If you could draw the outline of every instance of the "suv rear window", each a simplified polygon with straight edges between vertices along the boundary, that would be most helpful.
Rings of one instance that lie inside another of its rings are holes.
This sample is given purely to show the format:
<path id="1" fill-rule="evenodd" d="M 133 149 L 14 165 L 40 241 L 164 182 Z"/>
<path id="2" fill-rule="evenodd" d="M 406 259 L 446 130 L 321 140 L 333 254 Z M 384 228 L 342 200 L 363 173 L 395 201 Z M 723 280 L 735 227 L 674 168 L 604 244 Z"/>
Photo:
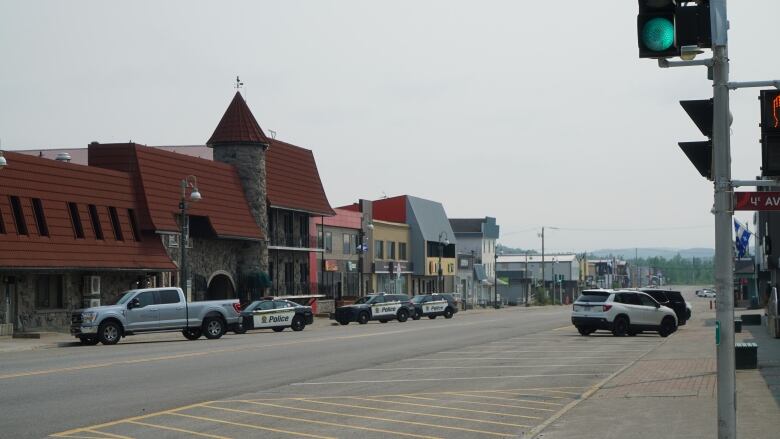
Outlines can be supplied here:
<path id="1" fill-rule="evenodd" d="M 609 292 L 587 291 L 583 291 L 576 301 L 581 302 L 593 302 L 600 303 L 606 301 L 610 294 Z"/>

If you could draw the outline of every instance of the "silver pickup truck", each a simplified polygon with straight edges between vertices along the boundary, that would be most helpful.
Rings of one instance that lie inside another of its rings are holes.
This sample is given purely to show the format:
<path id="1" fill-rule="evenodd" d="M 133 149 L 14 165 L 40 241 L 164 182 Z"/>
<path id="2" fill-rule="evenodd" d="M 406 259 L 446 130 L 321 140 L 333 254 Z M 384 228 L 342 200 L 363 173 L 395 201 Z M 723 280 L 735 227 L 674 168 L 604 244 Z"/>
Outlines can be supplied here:
<path id="1" fill-rule="evenodd" d="M 237 299 L 193 302 L 188 303 L 181 289 L 170 287 L 166 288 L 138 289 L 124 292 L 114 305 L 88 308 L 74 311 L 71 317 L 70 333 L 86 345 L 94 345 L 100 342 L 106 345 L 116 344 L 122 337 L 147 332 L 181 331 L 185 337 L 191 340 L 197 339 L 202 335 L 210 339 L 220 338 L 228 329 L 233 329 L 239 324 L 240 306 Z"/>

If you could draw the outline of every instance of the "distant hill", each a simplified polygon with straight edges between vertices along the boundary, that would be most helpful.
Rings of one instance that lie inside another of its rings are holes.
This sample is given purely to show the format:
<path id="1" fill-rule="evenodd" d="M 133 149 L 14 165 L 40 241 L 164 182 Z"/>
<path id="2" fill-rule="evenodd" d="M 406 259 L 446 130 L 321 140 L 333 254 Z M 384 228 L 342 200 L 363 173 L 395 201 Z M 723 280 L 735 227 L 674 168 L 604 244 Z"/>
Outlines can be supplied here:
<path id="1" fill-rule="evenodd" d="M 634 258 L 637 254 L 639 258 L 658 257 L 662 257 L 666 259 L 670 259 L 674 257 L 678 254 L 683 258 L 687 259 L 694 258 L 710 258 L 714 257 L 714 249 L 708 248 L 692 248 L 686 249 L 664 248 L 624 248 L 620 249 L 604 249 L 588 252 L 588 255 L 599 257 L 615 256 L 630 260 Z"/>

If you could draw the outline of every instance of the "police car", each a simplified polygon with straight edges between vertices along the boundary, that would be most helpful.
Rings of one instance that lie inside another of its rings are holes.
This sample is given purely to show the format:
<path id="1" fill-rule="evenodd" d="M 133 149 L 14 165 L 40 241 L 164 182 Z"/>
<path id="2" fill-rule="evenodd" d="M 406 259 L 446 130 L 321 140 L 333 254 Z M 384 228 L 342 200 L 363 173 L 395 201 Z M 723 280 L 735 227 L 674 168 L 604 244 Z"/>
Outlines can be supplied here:
<path id="1" fill-rule="evenodd" d="M 280 332 L 289 327 L 294 331 L 302 331 L 306 325 L 313 323 L 313 315 L 311 307 L 300 305 L 291 301 L 275 299 L 266 299 L 252 302 L 242 310 L 239 327 L 235 328 L 235 332 L 240 334 L 252 329 L 264 329 L 268 328 L 272 329 L 276 332 Z"/>
<path id="2" fill-rule="evenodd" d="M 363 297 L 353 304 L 339 307 L 330 317 L 342 325 L 346 325 L 352 322 L 357 322 L 360 324 L 365 324 L 371 320 L 376 320 L 383 324 L 391 320 L 397 320 L 404 323 L 414 312 L 414 307 L 410 300 L 409 296 L 402 294 L 388 294 L 380 293 Z"/>
<path id="3" fill-rule="evenodd" d="M 458 307 L 453 297 L 446 294 L 435 294 L 420 295 L 413 297 L 411 300 L 415 308 L 415 312 L 412 316 L 414 320 L 418 320 L 423 316 L 427 316 L 431 319 L 434 319 L 438 316 L 442 315 L 448 319 L 452 318 L 453 314 L 458 311 Z"/>

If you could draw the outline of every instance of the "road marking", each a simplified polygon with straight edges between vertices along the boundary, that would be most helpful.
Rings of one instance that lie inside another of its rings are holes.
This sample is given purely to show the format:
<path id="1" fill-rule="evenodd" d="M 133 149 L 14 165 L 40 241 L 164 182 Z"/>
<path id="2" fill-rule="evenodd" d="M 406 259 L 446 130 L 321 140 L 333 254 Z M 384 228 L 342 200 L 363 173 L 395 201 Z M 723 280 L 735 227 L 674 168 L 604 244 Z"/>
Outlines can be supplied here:
<path id="1" fill-rule="evenodd" d="M 181 413 L 169 413 L 172 415 L 184 417 L 206 421 L 248 428 L 292 435 L 322 439 L 337 439 L 332 437 L 322 436 L 304 433 L 285 430 L 262 426 L 254 424 L 247 424 L 199 416 L 190 415 Z M 200 406 L 211 408 L 210 406 Z"/>
<path id="2" fill-rule="evenodd" d="M 479 366 L 480 369 L 519 368 L 559 367 L 572 367 L 595 366 L 622 366 L 624 363 L 596 363 L 592 364 L 579 364 L 575 365 L 557 364 L 521 365 L 501 365 Z M 433 366 L 429 367 L 412 367 L 390 368 L 370 368 L 358 369 L 355 371 L 387 371 L 410 370 L 429 370 L 452 369 L 474 369 L 474 366 Z"/>
<path id="3" fill-rule="evenodd" d="M 592 350 L 577 351 L 567 350 L 504 350 L 502 349 L 498 350 L 494 349 L 492 350 L 470 351 L 448 351 L 436 353 L 439 354 L 474 354 L 497 353 L 566 353 L 570 354 L 585 353 L 600 353 Z M 601 351 L 605 354 L 617 351 L 622 352 L 646 352 L 648 349 L 620 349 L 613 351 Z"/>
<path id="4" fill-rule="evenodd" d="M 195 408 L 205 404 L 205 403 L 200 403 L 187 405 L 176 408 L 144 415 L 126 418 L 109 422 L 91 426 L 72 429 L 64 432 L 57 433 L 50 435 L 53 437 L 68 437 L 74 434 L 113 426 L 128 422 L 129 421 L 135 421 L 163 415 L 167 414 L 171 414 L 177 411 Z"/>
<path id="5" fill-rule="evenodd" d="M 470 326 L 485 323 L 489 321 L 480 321 L 449 324 L 445 326 L 423 327 L 408 329 L 385 331 L 374 333 L 344 336 L 322 337 L 310 339 L 253 345 L 235 347 L 192 352 L 178 354 L 109 362 L 86 364 L 68 367 L 0 375 L 0 380 L 78 371 L 124 365 L 128 365 L 170 360 L 174 360 L 191 357 L 240 352 L 252 349 L 263 349 L 275 347 L 315 343 L 336 340 L 348 340 L 412 332 L 427 331 L 438 329 L 447 329 L 456 326 Z"/>
<path id="6" fill-rule="evenodd" d="M 65 436 L 49 436 L 52 437 L 60 437 L 72 439 L 106 439 L 106 437 L 104 436 L 84 436 L 72 435 L 69 435 Z"/>
<path id="7" fill-rule="evenodd" d="M 101 434 L 106 436 L 110 438 L 123 439 L 134 439 L 134 438 L 126 436 L 111 433 L 107 432 L 99 431 L 92 429 L 86 429 L 85 431 L 89 432 L 90 433 Z"/>
<path id="8" fill-rule="evenodd" d="M 251 411 L 209 406 L 211 408 L 228 411 L 255 415 L 258 416 L 271 417 L 288 420 L 294 420 L 298 421 L 339 427 L 383 433 L 427 439 L 443 439 L 438 437 L 413 434 L 368 427 L 350 425 L 298 418 L 291 418 L 291 417 Z M 330 414 L 335 413 L 309 409 L 303 409 L 292 407 L 283 406 L 267 403 L 247 401 L 247 402 L 258 405 L 265 405 L 293 410 Z M 372 418 L 363 416 L 342 414 L 344 416 L 356 417 L 377 420 L 382 420 L 382 418 Z"/>
<path id="9" fill-rule="evenodd" d="M 190 430 L 183 429 L 174 427 L 151 424 L 143 422 L 137 421 L 128 421 L 128 423 L 134 424 L 160 429 L 174 431 L 184 433 L 191 435 L 206 437 L 218 439 L 231 439 L 233 438 L 222 436 L 214 435 L 206 433 L 202 433 Z"/>
<path id="10" fill-rule="evenodd" d="M 472 405 L 481 405 L 506 408 L 533 410 L 548 411 L 553 411 L 555 410 L 523 406 L 507 404 L 491 403 L 480 402 L 448 399 L 444 399 L 445 402 L 456 403 L 460 403 Z M 442 399 L 431 398 L 400 395 L 404 398 L 426 400 L 437 401 L 441 401 Z"/>
<path id="11" fill-rule="evenodd" d="M 277 405 L 277 404 L 254 402 L 250 402 L 251 404 L 271 406 L 296 411 L 304 411 L 316 413 L 356 418 L 372 420 L 377 421 L 375 420 L 398 423 L 409 425 L 416 425 L 437 428 L 478 433 L 495 436 L 507 437 L 507 434 L 494 432 L 456 427 L 425 423 L 416 421 L 398 420 L 390 418 L 373 417 L 360 415 L 343 413 L 327 411 Z"/>
<path id="12" fill-rule="evenodd" d="M 374 411 L 381 411 L 385 412 L 407 414 L 426 417 L 431 417 L 455 420 L 489 424 L 513 427 L 526 427 L 530 428 L 532 426 L 521 424 L 516 424 L 494 421 L 483 420 L 453 416 L 423 413 L 392 409 L 385 409 L 348 404 L 304 399 L 300 399 L 300 401 L 333 406 L 360 409 L 368 409 Z"/>
<path id="13" fill-rule="evenodd" d="M 553 329 L 551 330 L 553 331 L 558 331 L 566 329 L 572 328 L 572 325 L 568 325 L 566 326 L 561 327 Z"/>
<path id="14" fill-rule="evenodd" d="M 437 405 L 403 402 L 392 400 L 385 400 L 368 398 L 350 397 L 351 399 L 392 404 L 397 404 L 424 407 L 436 408 L 450 410 L 470 412 L 484 414 L 533 419 L 543 419 L 539 417 L 495 412 L 477 410 L 443 406 Z"/>
<path id="15" fill-rule="evenodd" d="M 441 378 L 404 379 L 378 380 L 365 380 L 343 381 L 319 382 L 312 382 L 290 383 L 291 386 L 315 385 L 352 384 L 365 384 L 384 383 L 407 382 L 445 381 L 466 380 L 476 380 L 485 379 L 492 380 L 496 379 L 527 378 L 552 377 L 571 376 L 598 376 L 605 375 L 605 373 L 583 373 L 581 374 L 545 374 L 523 375 L 495 376 L 467 377 Z"/>
<path id="16" fill-rule="evenodd" d="M 565 404 L 546 402 L 529 400 L 513 398 L 508 398 L 492 396 L 484 395 L 478 395 L 462 393 L 454 392 L 448 392 L 452 394 L 459 396 L 465 396 L 479 398 L 489 399 L 502 400 L 514 402 L 520 402 L 540 404 L 546 405 L 557 406 L 562 406 Z M 555 410 L 543 409 L 549 411 L 553 411 Z"/>

